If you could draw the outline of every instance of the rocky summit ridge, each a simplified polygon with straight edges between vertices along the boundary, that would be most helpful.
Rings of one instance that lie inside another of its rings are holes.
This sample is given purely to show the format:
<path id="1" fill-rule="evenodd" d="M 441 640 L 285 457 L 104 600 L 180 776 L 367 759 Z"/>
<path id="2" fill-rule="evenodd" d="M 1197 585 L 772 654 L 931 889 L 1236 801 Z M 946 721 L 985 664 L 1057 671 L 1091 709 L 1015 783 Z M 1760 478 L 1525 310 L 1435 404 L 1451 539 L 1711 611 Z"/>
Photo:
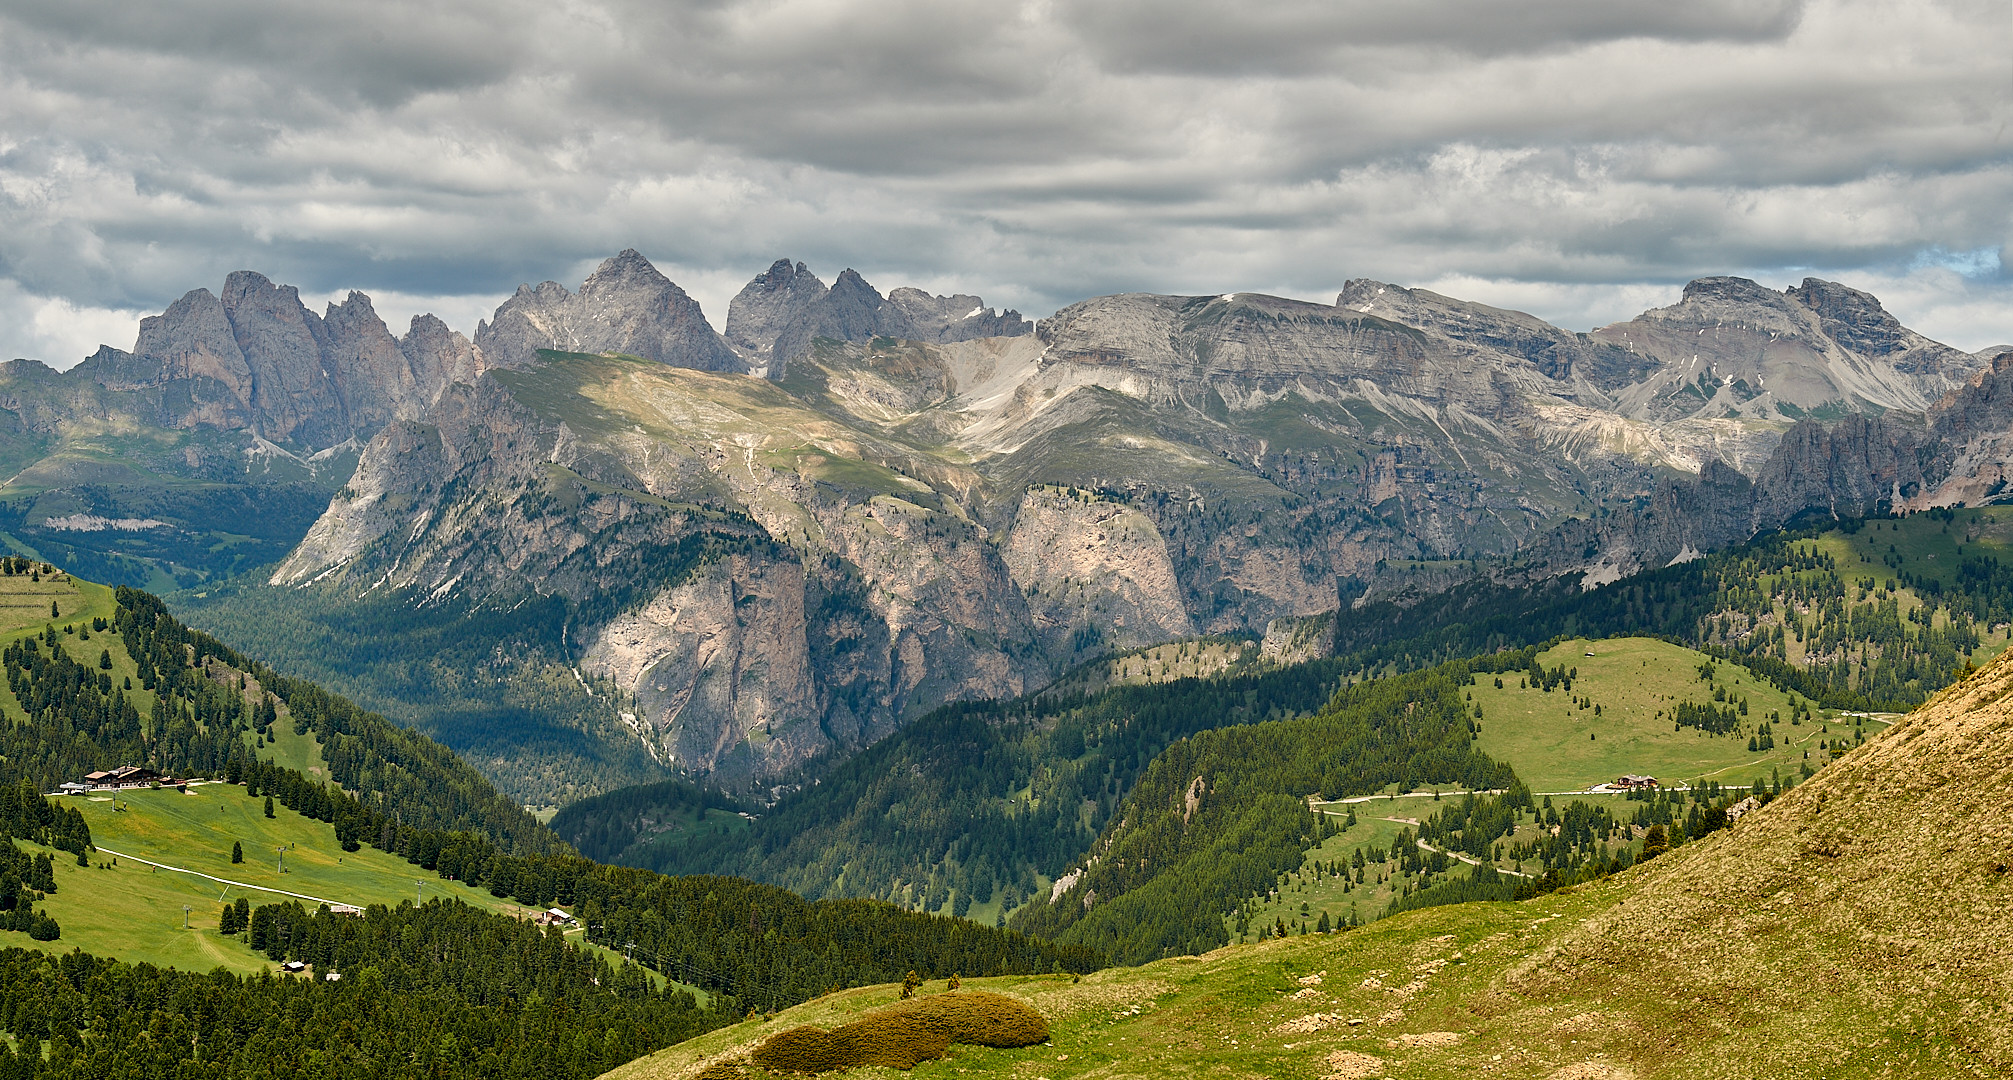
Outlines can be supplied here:
<path id="1" fill-rule="evenodd" d="M 396 594 L 420 603 L 515 603 L 524 593 L 563 596 L 578 608 L 565 659 L 632 702 L 628 727 L 661 764 L 735 783 L 779 774 L 819 754 L 861 745 L 942 700 L 1023 693 L 1091 655 L 1200 633 L 1255 632 L 1364 596 L 1441 586 L 1508 559 L 1512 574 L 1581 574 L 1589 584 L 1737 540 L 1812 510 L 1849 514 L 1961 495 L 1951 430 L 2004 431 L 1991 405 L 1997 369 L 1907 331 L 1865 294 L 1816 281 L 1782 293 L 1730 278 L 1696 282 L 1677 305 L 1586 335 L 1526 315 L 1372 281 L 1350 281 L 1332 305 L 1247 293 L 1187 297 L 1128 293 L 1073 303 L 1035 325 L 969 297 L 878 291 L 850 270 L 827 286 L 802 263 L 779 259 L 734 298 L 719 347 L 687 352 L 650 317 L 689 310 L 627 252 L 594 276 L 651 283 L 619 314 L 606 285 L 521 290 L 477 336 L 486 372 L 447 391 L 427 417 L 394 421 L 366 448 L 355 476 L 271 579 L 271 588 L 313 588 L 328 601 Z M 501 328 L 538 324 L 504 348 Z"/>
<path id="2" fill-rule="evenodd" d="M 308 482 L 327 509 L 292 535 L 267 587 L 314 590 L 318 611 L 386 601 L 470 611 L 556 597 L 566 610 L 552 662 L 621 696 L 624 731 L 664 766 L 748 782 L 866 741 L 945 699 L 1024 693 L 1090 656 L 1201 633 L 1255 633 L 1365 597 L 1435 589 L 1483 572 L 1604 580 L 1731 543 L 1809 513 L 1850 514 L 1998 498 L 2013 460 L 2013 356 L 1966 355 L 1907 330 L 1869 294 L 1814 279 L 1780 293 L 1740 278 L 1701 278 L 1675 304 L 1584 334 L 1524 314 L 1371 280 L 1348 281 L 1332 305 L 1251 293 L 1096 296 L 1035 323 L 970 296 L 878 289 L 848 268 L 828 286 L 803 263 L 779 259 L 735 296 L 719 334 L 688 295 L 633 249 L 603 262 L 576 291 L 554 282 L 519 288 L 468 340 L 427 315 L 395 338 L 359 293 L 317 315 L 289 288 L 244 271 L 145 320 L 132 352 L 107 348 L 67 373 L 19 360 L 0 369 L 0 450 L 17 462 L 12 492 L 40 491 L 20 527 L 63 513 L 145 519 L 129 506 L 193 477 L 230 487 Z M 105 443 L 105 417 L 165 436 Z M 211 571 L 172 563 L 185 582 Z"/>

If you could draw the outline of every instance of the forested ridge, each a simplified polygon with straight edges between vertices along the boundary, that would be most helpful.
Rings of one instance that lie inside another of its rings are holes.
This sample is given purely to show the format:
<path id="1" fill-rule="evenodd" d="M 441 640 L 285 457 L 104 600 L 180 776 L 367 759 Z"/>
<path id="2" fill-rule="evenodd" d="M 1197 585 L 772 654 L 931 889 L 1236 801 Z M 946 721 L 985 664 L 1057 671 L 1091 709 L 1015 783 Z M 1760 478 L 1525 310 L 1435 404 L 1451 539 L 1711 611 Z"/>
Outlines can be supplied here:
<path id="1" fill-rule="evenodd" d="M 1246 896 L 1271 888 L 1279 876 L 1299 867 L 1330 824 L 1307 806 L 1309 796 L 1337 797 L 1434 783 L 1475 789 L 1510 788 L 1516 781 L 1510 768 L 1473 749 L 1473 719 L 1463 694 L 1473 673 L 1522 669 L 1536 653 L 1525 648 L 1347 686 L 1315 716 L 1206 730 L 1176 743 L 1156 758 L 1119 809 L 1118 816 L 1052 892 L 1015 914 L 1009 925 L 1034 935 L 1095 947 L 1122 962 L 1138 963 L 1172 954 L 1202 952 L 1229 942 L 1224 922 Z"/>
<path id="2" fill-rule="evenodd" d="M 1837 559 L 1814 542 L 1827 528 L 1777 532 L 1740 546 L 1583 591 L 1571 577 L 1512 587 L 1480 579 L 1403 608 L 1386 600 L 1342 612 L 1337 623 L 1337 652 L 1372 670 L 1405 670 L 1427 663 L 1565 637 L 1654 636 L 1739 662 L 1778 685 L 1834 709 L 1907 710 L 1962 676 L 1983 632 L 2013 620 L 2013 568 L 1989 554 L 1972 554 L 1953 563 L 1907 562 L 1894 553 L 1884 574 L 1841 570 Z M 1954 515 L 1938 511 L 1906 518 L 1846 522 L 1836 527 L 1848 537 L 1870 529 L 1902 538 L 1948 526 Z"/>
<path id="3" fill-rule="evenodd" d="M 1009 909 L 1034 893 L 1037 876 L 1051 873 L 1088 847 L 1153 760 L 1168 746 L 1196 731 L 1314 712 L 1326 702 L 1342 679 L 1339 662 L 1325 661 L 1261 673 L 945 705 L 846 761 L 813 763 L 793 791 L 745 827 L 693 828 L 695 807 L 739 808 L 678 782 L 611 793 L 562 812 L 552 826 L 587 854 L 676 873 L 717 871 L 767 881 L 809 896 L 875 897 L 960 915 L 1000 897 Z M 651 826 L 679 825 L 648 843 L 637 843 Z"/>
<path id="4" fill-rule="evenodd" d="M 116 593 L 120 612 L 113 622 L 141 673 L 144 687 L 155 691 L 161 712 L 154 725 L 165 748 L 155 763 L 165 770 L 216 776 L 243 748 L 245 732 L 277 720 L 277 707 L 264 709 L 229 680 L 221 682 L 207 674 L 204 661 L 210 657 L 247 674 L 287 708 L 295 733 L 315 735 L 332 778 L 348 792 L 366 793 L 372 810 L 410 829 L 475 831 L 508 851 L 537 852 L 560 847 L 556 838 L 520 807 L 503 797 L 478 773 L 434 740 L 366 711 L 308 681 L 283 676 L 176 620 L 158 597 L 122 586 Z"/>
<path id="5" fill-rule="evenodd" d="M 30 718 L 5 732 L 12 774 L 36 782 L 122 762 L 224 779 L 330 825 L 343 849 L 376 846 L 436 873 L 536 907 L 567 905 L 587 924 L 589 936 L 662 973 L 712 992 L 712 1009 L 700 1011 L 687 995 L 652 992 L 640 973 L 625 975 L 524 922 L 450 903 L 371 909 L 360 919 L 283 904 L 222 916 L 262 952 L 345 973 L 341 982 L 183 974 L 93 957 L 0 953 L 0 999 L 10 1002 L 73 993 L 63 1017 L 7 1004 L 0 1016 L 19 1046 L 28 1032 L 49 1040 L 48 1057 L 0 1055 L 0 1075 L 173 1075 L 198 1062 L 203 1076 L 591 1076 L 639 1054 L 760 1008 L 781 1008 L 838 987 L 899 979 L 911 970 L 939 976 L 1094 970 L 1105 961 L 1097 952 L 870 901 L 810 901 L 773 886 L 721 876 L 671 878 L 643 869 L 603 866 L 576 855 L 442 747 L 304 681 L 285 678 L 174 620 L 154 596 L 120 588 L 115 618 L 29 636 L 4 651 L 9 688 Z M 85 852 L 90 839 L 79 816 L 28 787 L 0 790 L 0 825 L 26 839 Z M 316 738 L 335 784 L 253 756 L 258 737 L 284 722 Z M 0 858 L 0 892 L 14 869 L 24 901 L 47 879 L 48 857 Z M 113 643 L 132 656 L 141 686 L 109 675 Z M 147 1014 L 148 1002 L 190 1013 L 169 1018 Z M 398 1007 L 366 1014 L 375 996 L 396 999 Z M 0 931 L 32 929 L 0 911 Z"/>

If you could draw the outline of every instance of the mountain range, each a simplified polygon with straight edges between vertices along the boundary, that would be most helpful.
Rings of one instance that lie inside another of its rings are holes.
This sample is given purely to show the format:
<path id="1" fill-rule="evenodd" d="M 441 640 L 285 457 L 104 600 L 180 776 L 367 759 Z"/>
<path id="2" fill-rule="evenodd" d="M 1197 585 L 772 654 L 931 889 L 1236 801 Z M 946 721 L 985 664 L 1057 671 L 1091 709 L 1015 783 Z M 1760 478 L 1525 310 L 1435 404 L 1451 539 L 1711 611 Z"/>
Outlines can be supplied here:
<path id="1" fill-rule="evenodd" d="M 559 801 L 672 771 L 753 787 L 824 754 L 850 752 L 944 700 L 1021 695 L 1094 655 L 1202 634 L 1295 636 L 1300 619 L 1371 599 L 1407 600 L 1476 577 L 1608 580 L 1734 543 L 1812 512 L 1840 516 L 1995 499 L 2013 451 L 2013 355 L 1966 354 L 1908 331 L 1869 294 L 1814 278 L 1781 293 L 1737 277 L 1694 280 L 1674 304 L 1583 335 L 1513 312 L 1375 281 L 1349 281 L 1331 305 L 1249 293 L 1093 297 L 1034 322 L 971 297 L 876 289 L 849 269 L 828 286 L 801 263 L 780 259 L 735 296 L 719 334 L 692 300 L 635 251 L 605 261 L 576 292 L 553 282 L 521 288 L 467 338 L 427 315 L 394 337 L 359 293 L 315 316 L 291 289 L 244 271 L 145 320 L 131 352 L 107 348 L 63 373 L 29 360 L 0 365 L 0 524 L 20 545 L 98 578 L 172 588 L 183 615 L 441 735 L 522 801 Z M 324 647 L 364 621 L 387 630 L 375 652 Z M 488 701 L 448 723 L 446 702 Z M 533 744 L 559 747 L 529 766 Z"/>

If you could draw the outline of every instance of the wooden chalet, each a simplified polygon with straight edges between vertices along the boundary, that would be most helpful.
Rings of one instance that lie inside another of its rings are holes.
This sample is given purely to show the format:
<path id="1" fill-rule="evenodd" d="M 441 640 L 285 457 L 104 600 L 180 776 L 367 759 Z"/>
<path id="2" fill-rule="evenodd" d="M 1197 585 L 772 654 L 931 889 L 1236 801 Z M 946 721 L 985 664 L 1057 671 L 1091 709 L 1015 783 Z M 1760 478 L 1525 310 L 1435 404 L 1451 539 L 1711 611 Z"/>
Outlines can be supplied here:
<path id="1" fill-rule="evenodd" d="M 81 785 L 65 784 L 62 790 L 70 791 L 75 785 L 91 791 L 112 791 L 146 787 L 156 783 L 166 786 L 177 785 L 177 781 L 145 766 L 125 765 L 115 769 L 95 771 L 85 775 Z"/>

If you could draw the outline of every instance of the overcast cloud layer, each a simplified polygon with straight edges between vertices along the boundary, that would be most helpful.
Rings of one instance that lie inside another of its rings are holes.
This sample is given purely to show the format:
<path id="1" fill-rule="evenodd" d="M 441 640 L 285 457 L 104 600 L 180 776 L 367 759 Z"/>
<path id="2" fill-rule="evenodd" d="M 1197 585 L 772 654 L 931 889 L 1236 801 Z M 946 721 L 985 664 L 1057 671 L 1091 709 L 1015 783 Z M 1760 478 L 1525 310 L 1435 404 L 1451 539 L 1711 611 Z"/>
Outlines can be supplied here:
<path id="1" fill-rule="evenodd" d="M 0 0 L 0 352 L 70 366 L 102 341 L 130 347 L 138 316 L 251 267 L 320 299 L 363 288 L 398 331 L 412 313 L 433 309 L 465 333 L 520 281 L 577 281 L 614 250 L 636 246 L 702 302 L 716 326 L 733 291 L 777 256 L 804 259 L 827 280 L 852 265 L 878 285 L 969 291 L 1034 315 L 1100 292 L 1261 290 L 1330 302 L 1345 279 L 1367 276 L 1516 307 L 1581 330 L 1672 300 L 1688 277 L 1731 271 L 1782 286 L 1814 273 L 1873 290 L 1908 324 L 1966 350 L 2013 342 L 2013 131 L 2013 14 L 2006 1 L 1881 3 L 1852 0 L 1420 0 L 1283 0 L 1254 13 L 1248 1 L 677 0 L 388 2 Z"/>

